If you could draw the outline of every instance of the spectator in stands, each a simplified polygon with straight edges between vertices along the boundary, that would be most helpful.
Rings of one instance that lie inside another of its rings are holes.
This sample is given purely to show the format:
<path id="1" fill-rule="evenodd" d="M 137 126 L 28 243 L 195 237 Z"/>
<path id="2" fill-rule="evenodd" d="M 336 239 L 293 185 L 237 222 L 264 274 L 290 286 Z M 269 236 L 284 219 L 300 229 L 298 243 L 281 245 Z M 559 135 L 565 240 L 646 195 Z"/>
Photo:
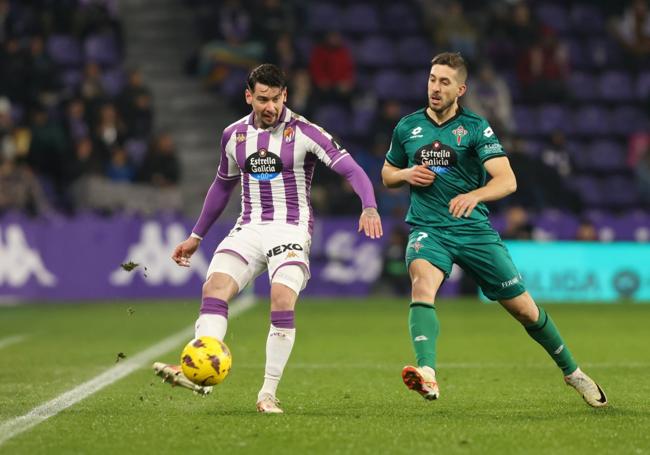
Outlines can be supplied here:
<path id="1" fill-rule="evenodd" d="M 503 79 L 498 75 L 490 64 L 485 62 L 479 66 L 478 79 L 470 81 L 468 91 L 464 97 L 464 103 L 469 109 L 486 118 L 497 134 L 502 135 L 512 132 L 514 126 L 514 122 L 512 114 L 512 101 L 509 87 Z"/>
<path id="2" fill-rule="evenodd" d="M 136 169 L 130 161 L 125 149 L 120 145 L 114 145 L 110 152 L 110 159 L 106 168 L 105 175 L 111 180 L 117 182 L 131 182 L 135 179 Z"/>
<path id="3" fill-rule="evenodd" d="M 151 90 L 144 84 L 141 71 L 137 70 L 133 70 L 129 72 L 127 83 L 123 90 L 118 97 L 118 105 L 121 116 L 124 120 L 127 130 L 127 135 L 130 137 L 147 138 L 151 133 L 153 125 L 153 104 Z"/>
<path id="4" fill-rule="evenodd" d="M 175 145 L 173 139 L 169 133 L 161 133 L 154 140 L 152 146 L 145 157 L 138 175 L 138 180 L 147 183 L 160 187 L 164 187 L 175 186 L 179 182 L 181 173 L 180 162 L 176 154 Z"/>
<path id="5" fill-rule="evenodd" d="M 569 76 L 568 51 L 565 45 L 559 40 L 555 31 L 545 26 L 542 31 L 541 38 L 522 55 L 517 64 L 518 79 L 522 89 L 522 96 L 530 102 L 538 102 L 561 101 L 566 98 L 566 83 Z"/>
<path id="6" fill-rule="evenodd" d="M 55 185 L 58 191 L 65 184 L 64 173 L 64 168 L 66 161 L 68 146 L 65 133 L 61 125 L 50 118 L 48 111 L 41 107 L 37 107 L 32 113 L 31 130 L 31 139 L 27 161 L 33 170 L 41 175 L 49 177 Z"/>
<path id="7" fill-rule="evenodd" d="M 650 57 L 650 13 L 648 10 L 647 0 L 632 0 L 626 8 L 621 18 L 617 20 L 614 26 L 614 33 L 627 52 L 632 61 L 642 63 Z"/>
<path id="8" fill-rule="evenodd" d="M 565 182 L 572 175 L 574 166 L 572 158 L 566 147 L 566 138 L 563 132 L 559 131 L 554 131 L 551 136 L 551 140 L 547 147 L 543 149 L 541 156 L 542 160 L 546 166 L 554 169 Z"/>
<path id="9" fill-rule="evenodd" d="M 355 68 L 350 48 L 344 43 L 342 35 L 337 31 L 333 30 L 326 33 L 321 42 L 313 47 L 310 59 L 310 73 L 317 93 L 318 103 L 329 100 L 349 101 L 355 80 Z"/>
<path id="10" fill-rule="evenodd" d="M 103 174 L 104 165 L 97 153 L 94 149 L 92 140 L 87 136 L 78 140 L 75 144 L 73 154 L 66 167 L 66 174 L 69 182 L 73 182 L 85 176 L 99 175 Z"/>
<path id="11" fill-rule="evenodd" d="M 287 32 L 283 32 L 273 37 L 267 41 L 269 46 L 267 53 L 266 60 L 271 61 L 282 69 L 287 74 L 291 74 L 291 70 L 300 64 L 298 52 L 294 44 L 294 40 L 291 34 Z"/>
<path id="12" fill-rule="evenodd" d="M 34 102 L 39 102 L 48 105 L 52 105 L 57 101 L 57 97 L 56 93 L 59 88 L 59 84 L 56 67 L 54 63 L 45 51 L 43 36 L 35 35 L 30 39 L 29 50 L 29 55 L 27 59 L 28 77 L 27 83 L 29 87 L 29 98 Z"/>
<path id="13" fill-rule="evenodd" d="M 285 32 L 291 34 L 295 29 L 295 22 L 294 9 L 290 2 L 278 0 L 256 0 L 253 8 L 251 8 L 253 15 L 253 31 L 257 39 L 264 42 L 270 42 Z"/>
<path id="14" fill-rule="evenodd" d="M 311 118 L 314 107 L 314 100 L 312 90 L 312 85 L 309 72 L 306 68 L 299 68 L 291 72 L 291 78 L 288 90 L 288 96 L 292 108 L 299 112 L 307 118 Z"/>
<path id="15" fill-rule="evenodd" d="M 463 4 L 459 1 L 451 1 L 446 8 L 440 8 L 437 3 L 425 2 L 435 6 L 437 13 L 437 20 L 430 24 L 433 40 L 440 48 L 451 49 L 461 53 L 468 61 L 473 61 L 477 55 L 478 30 L 469 20 L 463 11 Z"/>
<path id="16" fill-rule="evenodd" d="M 20 41 L 16 38 L 12 37 L 3 43 L 2 52 L 0 55 L 0 94 L 11 98 L 12 101 L 20 103 L 27 106 L 30 101 L 28 78 L 29 66 L 28 57 L 20 47 Z"/>
<path id="17" fill-rule="evenodd" d="M 85 105 L 82 99 L 77 97 L 68 101 L 66 108 L 66 112 L 64 120 L 64 125 L 69 144 L 74 143 L 82 138 L 89 136 L 90 132 L 86 115 Z"/>
<path id="18" fill-rule="evenodd" d="M 521 205 L 514 205 L 508 207 L 505 212 L 505 226 L 501 235 L 502 239 L 517 240 L 528 240 L 532 239 L 533 227 L 530 221 L 528 212 Z"/>
<path id="19" fill-rule="evenodd" d="M 101 76 L 101 67 L 96 63 L 92 62 L 88 62 L 84 67 L 82 80 L 80 86 L 80 93 L 86 106 L 86 111 L 91 118 L 95 116 L 96 112 L 107 97 L 103 87 Z"/>
<path id="20" fill-rule="evenodd" d="M 101 106 L 99 111 L 97 120 L 93 127 L 93 137 L 96 148 L 103 160 L 109 160 L 113 147 L 124 142 L 126 135 L 126 128 L 113 104 L 111 103 L 106 103 Z"/>
<path id="21" fill-rule="evenodd" d="M 34 174 L 26 165 L 17 164 L 14 159 L 5 159 L 0 157 L 0 214 L 13 210 L 19 211 L 32 216 L 42 215 L 50 211 L 50 208 L 41 186 Z"/>
<path id="22" fill-rule="evenodd" d="M 577 228 L 576 233 L 576 241 L 586 241 L 591 242 L 598 241 L 598 235 L 597 230 L 593 223 L 586 219 L 581 219 Z"/>

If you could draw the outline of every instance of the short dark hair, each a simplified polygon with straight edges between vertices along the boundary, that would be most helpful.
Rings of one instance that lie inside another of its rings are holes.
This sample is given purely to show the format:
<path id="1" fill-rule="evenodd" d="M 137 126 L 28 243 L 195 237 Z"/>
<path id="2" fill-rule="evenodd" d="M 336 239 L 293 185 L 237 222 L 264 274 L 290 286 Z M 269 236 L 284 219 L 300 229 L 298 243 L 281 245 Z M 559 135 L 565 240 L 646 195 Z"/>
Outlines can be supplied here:
<path id="1" fill-rule="evenodd" d="M 255 90 L 255 86 L 258 82 L 271 87 L 278 87 L 282 89 L 287 86 L 287 80 L 283 71 L 275 65 L 271 64 L 262 64 L 251 70 L 247 78 L 247 87 L 251 92 Z"/>
<path id="2" fill-rule="evenodd" d="M 462 56 L 459 52 L 445 52 L 435 55 L 431 61 L 431 65 L 443 65 L 448 66 L 456 70 L 462 83 L 465 82 L 468 74 L 466 62 Z"/>

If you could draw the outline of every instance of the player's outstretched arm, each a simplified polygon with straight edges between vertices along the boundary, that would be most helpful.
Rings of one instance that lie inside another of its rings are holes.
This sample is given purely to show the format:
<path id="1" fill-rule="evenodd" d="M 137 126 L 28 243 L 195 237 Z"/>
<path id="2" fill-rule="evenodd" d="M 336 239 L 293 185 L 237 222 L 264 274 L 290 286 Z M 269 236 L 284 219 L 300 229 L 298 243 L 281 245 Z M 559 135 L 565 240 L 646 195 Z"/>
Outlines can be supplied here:
<path id="1" fill-rule="evenodd" d="M 201 240 L 207 233 L 212 225 L 221 214 L 225 208 L 232 192 L 237 183 L 238 179 L 224 179 L 217 175 L 210 188 L 206 196 L 201 213 L 197 222 L 192 230 L 192 234 L 184 241 L 177 245 L 172 254 L 172 259 L 180 266 L 189 267 L 190 263 L 189 259 L 197 250 Z"/>
<path id="2" fill-rule="evenodd" d="M 405 182 L 413 186 L 425 187 L 431 185 L 435 179 L 436 174 L 424 165 L 415 165 L 411 167 L 402 169 L 394 166 L 387 161 L 385 161 L 382 171 L 382 181 L 385 186 L 389 188 L 401 187 Z"/>
<path id="3" fill-rule="evenodd" d="M 485 168 L 492 178 L 486 185 L 482 187 L 465 194 L 461 194 L 452 199 L 449 204 L 449 212 L 452 216 L 457 218 L 464 217 L 469 217 L 471 213 L 478 203 L 483 202 L 498 200 L 516 191 L 517 185 L 515 176 L 507 157 L 501 156 L 489 160 L 484 163 Z"/>

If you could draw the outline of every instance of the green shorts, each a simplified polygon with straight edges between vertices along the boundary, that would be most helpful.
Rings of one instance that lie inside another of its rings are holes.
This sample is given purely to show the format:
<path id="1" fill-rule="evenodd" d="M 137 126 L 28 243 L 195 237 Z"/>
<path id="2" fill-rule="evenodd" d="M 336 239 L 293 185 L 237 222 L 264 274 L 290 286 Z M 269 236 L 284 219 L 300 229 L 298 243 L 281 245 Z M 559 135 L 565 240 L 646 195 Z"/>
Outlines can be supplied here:
<path id="1" fill-rule="evenodd" d="M 467 273 L 474 278 L 486 296 L 492 300 L 510 299 L 522 294 L 526 290 L 521 276 L 513 262 L 507 249 L 497 232 L 492 229 L 479 230 L 470 233 L 440 228 L 416 227 L 411 229 L 405 256 L 407 268 L 414 259 L 424 259 L 445 273 L 446 279 L 450 275 L 453 263 L 457 264 Z"/>

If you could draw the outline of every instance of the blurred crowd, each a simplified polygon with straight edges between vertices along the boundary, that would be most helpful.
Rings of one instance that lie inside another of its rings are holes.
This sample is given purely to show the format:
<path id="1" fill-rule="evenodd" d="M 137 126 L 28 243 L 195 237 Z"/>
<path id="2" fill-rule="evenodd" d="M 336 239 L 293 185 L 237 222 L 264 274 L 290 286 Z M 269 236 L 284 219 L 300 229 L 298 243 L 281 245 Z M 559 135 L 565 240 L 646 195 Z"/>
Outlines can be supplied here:
<path id="1" fill-rule="evenodd" d="M 441 50 L 459 50 L 470 64 L 469 90 L 461 104 L 486 117 L 505 146 L 520 183 L 517 193 L 492 209 L 501 213 L 514 204 L 535 215 L 551 207 L 573 215 L 578 221 L 598 211 L 618 215 L 650 206 L 650 14 L 646 0 L 631 0 L 619 3 L 604 1 L 502 1 L 449 0 L 432 3 L 424 0 L 355 2 L 332 0 L 310 3 L 274 0 L 227 0 L 220 2 L 185 0 L 196 13 L 196 24 L 203 43 L 189 65 L 205 84 L 231 101 L 232 108 L 246 113 L 242 92 L 246 71 L 263 60 L 279 64 L 290 77 L 288 106 L 332 132 L 366 169 L 376 185 L 382 213 L 402 217 L 409 201 L 405 191 L 383 189 L 378 179 L 393 128 L 400 117 L 425 105 L 426 78 L 430 58 Z M 348 203 L 351 189 L 325 170 L 319 168 L 313 195 L 318 212 L 333 215 L 354 214 L 359 208 Z"/>
<path id="2" fill-rule="evenodd" d="M 172 138 L 167 133 L 154 133 L 153 98 L 138 69 L 125 69 L 122 60 L 125 46 L 115 1 L 75 0 L 34 0 L 22 1 L 0 0 L 0 213 L 17 210 L 36 215 L 53 211 L 72 213 L 80 209 L 96 209 L 111 213 L 129 206 L 129 200 L 148 194 L 148 187 L 168 188 L 177 186 L 180 180 L 180 167 Z M 103 204 L 93 195 L 98 183 L 109 192 L 116 186 L 134 185 L 130 196 Z"/>

